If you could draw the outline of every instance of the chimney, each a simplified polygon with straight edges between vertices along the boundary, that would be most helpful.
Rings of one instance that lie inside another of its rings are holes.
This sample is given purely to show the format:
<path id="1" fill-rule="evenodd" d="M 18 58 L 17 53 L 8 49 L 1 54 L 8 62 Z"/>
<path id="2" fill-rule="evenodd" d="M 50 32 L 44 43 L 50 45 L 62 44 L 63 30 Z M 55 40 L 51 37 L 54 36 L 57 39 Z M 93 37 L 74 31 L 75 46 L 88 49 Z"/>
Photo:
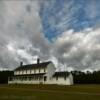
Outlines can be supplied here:
<path id="1" fill-rule="evenodd" d="M 20 67 L 22 67 L 23 63 L 24 62 L 20 62 Z"/>
<path id="2" fill-rule="evenodd" d="M 38 57 L 37 62 L 38 65 L 40 63 L 40 59 Z"/>

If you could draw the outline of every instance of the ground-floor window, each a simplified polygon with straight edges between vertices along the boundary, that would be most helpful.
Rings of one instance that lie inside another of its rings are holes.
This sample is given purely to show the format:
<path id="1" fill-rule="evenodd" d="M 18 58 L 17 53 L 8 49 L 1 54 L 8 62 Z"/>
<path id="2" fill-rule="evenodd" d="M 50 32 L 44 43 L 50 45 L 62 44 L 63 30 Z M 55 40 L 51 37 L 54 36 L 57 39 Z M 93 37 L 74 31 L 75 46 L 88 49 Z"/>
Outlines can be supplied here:
<path id="1" fill-rule="evenodd" d="M 66 80 L 66 76 L 65 75 L 64 80 Z"/>
<path id="2" fill-rule="evenodd" d="M 58 77 L 56 77 L 56 80 L 58 80 Z"/>
<path id="3" fill-rule="evenodd" d="M 43 80 L 46 81 L 47 79 L 46 75 L 45 77 L 41 76 L 18 76 L 16 77 L 9 77 L 9 81 L 15 80 L 22 81 L 39 81 Z"/>

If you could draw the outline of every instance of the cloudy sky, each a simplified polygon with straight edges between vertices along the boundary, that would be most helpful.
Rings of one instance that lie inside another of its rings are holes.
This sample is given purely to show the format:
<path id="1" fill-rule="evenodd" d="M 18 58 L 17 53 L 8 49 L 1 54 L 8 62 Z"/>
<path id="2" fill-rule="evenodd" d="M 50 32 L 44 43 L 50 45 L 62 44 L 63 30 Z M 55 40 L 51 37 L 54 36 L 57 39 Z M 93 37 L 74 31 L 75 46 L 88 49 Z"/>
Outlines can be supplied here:
<path id="1" fill-rule="evenodd" d="M 24 64 L 35 63 L 37 58 L 39 57 L 42 61 L 46 61 L 50 60 L 53 61 L 58 70 L 71 70 L 75 69 L 82 70 L 96 70 L 100 69 L 100 10 L 100 0 L 0 0 L 0 69 L 13 69 L 19 66 L 20 61 L 24 61 Z"/>

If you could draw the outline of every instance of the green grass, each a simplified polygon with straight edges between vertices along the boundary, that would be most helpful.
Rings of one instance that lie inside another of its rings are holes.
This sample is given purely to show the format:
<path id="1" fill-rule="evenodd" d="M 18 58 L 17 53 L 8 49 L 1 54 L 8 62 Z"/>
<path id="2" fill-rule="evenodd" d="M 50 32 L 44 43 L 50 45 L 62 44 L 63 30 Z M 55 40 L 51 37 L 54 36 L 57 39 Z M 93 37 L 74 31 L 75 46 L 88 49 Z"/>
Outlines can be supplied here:
<path id="1" fill-rule="evenodd" d="M 100 100 L 100 85 L 79 85 L 67 86 L 51 85 L 0 85 L 0 100 Z"/>

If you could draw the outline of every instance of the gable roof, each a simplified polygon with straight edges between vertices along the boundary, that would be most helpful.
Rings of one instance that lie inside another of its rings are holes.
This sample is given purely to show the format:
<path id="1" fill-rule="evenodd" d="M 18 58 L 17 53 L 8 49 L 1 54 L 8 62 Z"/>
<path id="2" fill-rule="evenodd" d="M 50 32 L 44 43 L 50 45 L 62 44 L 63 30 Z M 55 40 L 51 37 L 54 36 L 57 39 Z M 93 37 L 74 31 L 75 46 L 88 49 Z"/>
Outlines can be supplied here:
<path id="1" fill-rule="evenodd" d="M 65 77 L 69 76 L 70 72 L 65 71 L 63 72 L 54 72 L 56 73 L 52 76 L 55 77 Z"/>
<path id="2" fill-rule="evenodd" d="M 13 71 L 21 70 L 25 70 L 37 68 L 43 68 L 48 67 L 46 66 L 52 62 L 50 61 L 46 62 L 45 62 L 33 64 L 24 65 L 20 66 Z"/>

